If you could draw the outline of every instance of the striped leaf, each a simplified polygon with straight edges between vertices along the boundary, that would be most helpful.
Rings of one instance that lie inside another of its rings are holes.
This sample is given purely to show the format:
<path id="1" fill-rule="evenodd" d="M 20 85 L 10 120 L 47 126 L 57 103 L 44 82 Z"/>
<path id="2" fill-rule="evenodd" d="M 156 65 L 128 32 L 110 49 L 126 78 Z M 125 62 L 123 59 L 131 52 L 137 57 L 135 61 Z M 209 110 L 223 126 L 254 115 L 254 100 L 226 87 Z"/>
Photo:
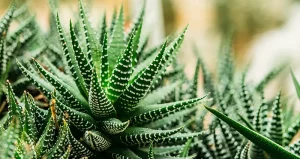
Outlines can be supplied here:
<path id="1" fill-rule="evenodd" d="M 134 35 L 132 35 L 132 36 L 128 43 L 127 47 L 123 53 L 121 55 L 115 67 L 112 72 L 109 83 L 107 91 L 107 95 L 110 100 L 110 101 L 114 102 L 124 91 L 127 86 L 129 80 L 132 73 L 132 69 L 133 43 Z"/>
<path id="2" fill-rule="evenodd" d="M 226 142 L 226 144 L 229 150 L 231 158 L 232 157 L 234 157 L 237 152 L 237 150 L 238 144 L 230 131 L 230 130 L 224 123 L 219 120 L 218 120 L 221 130 L 221 131 Z"/>
<path id="3" fill-rule="evenodd" d="M 12 4 L 8 11 L 5 14 L 1 19 L 0 22 L 0 32 L 1 40 L 3 36 L 5 36 L 6 33 L 12 20 L 14 12 L 16 7 L 15 8 L 15 4 Z"/>
<path id="4" fill-rule="evenodd" d="M 137 156 L 134 152 L 127 148 L 113 148 L 108 150 L 109 152 L 110 154 L 111 152 L 111 157 L 114 159 L 142 159 L 141 157 Z"/>
<path id="5" fill-rule="evenodd" d="M 130 122 L 128 121 L 123 122 L 118 119 L 114 118 L 112 118 L 102 121 L 101 120 L 98 124 L 100 129 L 106 133 L 109 134 L 113 134 L 111 135 L 117 134 L 122 132 L 128 127 Z"/>
<path id="6" fill-rule="evenodd" d="M 216 148 L 216 155 L 218 159 L 230 159 L 230 154 L 228 150 L 223 144 L 222 140 L 219 135 L 217 135 L 215 131 L 213 132 L 214 144 Z"/>
<path id="7" fill-rule="evenodd" d="M 298 138 L 298 140 L 293 143 L 293 144 L 288 147 L 291 152 L 296 154 L 296 155 L 300 156 L 300 141 Z"/>
<path id="8" fill-rule="evenodd" d="M 35 148 L 37 155 L 38 158 L 43 156 L 45 154 L 49 152 L 56 140 L 56 130 L 54 118 L 53 116 L 49 116 L 47 125 L 46 126 L 42 134 L 42 135 L 36 145 L 36 148 Z"/>
<path id="9" fill-rule="evenodd" d="M 54 65 L 46 56 L 43 56 L 43 63 L 48 66 L 47 67 L 50 72 L 57 77 L 59 77 L 63 82 L 67 84 L 73 88 L 77 90 L 78 89 L 76 84 L 72 77 L 71 76 L 64 73 L 55 66 Z M 70 80 L 71 79 L 73 80 Z"/>
<path id="10" fill-rule="evenodd" d="M 47 158 L 51 158 L 56 159 L 61 157 L 64 156 L 66 150 L 67 152 L 68 150 L 68 126 L 65 120 L 64 120 L 63 124 L 60 128 L 59 136 L 57 140 L 51 150 L 44 156 L 47 156 Z"/>
<path id="11" fill-rule="evenodd" d="M 155 76 L 158 72 L 158 70 L 162 61 L 166 46 L 166 42 L 162 47 L 160 52 L 152 62 L 142 73 L 138 74 L 137 78 L 135 79 L 134 80 L 120 96 L 116 101 L 114 104 L 115 105 L 118 112 L 124 112 L 125 114 L 129 114 L 135 108 L 139 101 L 143 98 L 150 87 Z"/>
<path id="12" fill-rule="evenodd" d="M 166 138 L 172 135 L 177 133 L 182 130 L 182 127 L 171 130 L 155 130 L 146 128 L 130 127 L 126 129 L 126 130 L 119 134 L 119 138 L 122 143 L 128 146 L 137 146 L 159 140 Z"/>
<path id="13" fill-rule="evenodd" d="M 111 142 L 110 139 L 100 132 L 96 131 L 86 131 L 83 138 L 84 138 L 85 143 L 88 145 L 94 150 L 101 152 L 106 150 L 111 146 Z"/>
<path id="14" fill-rule="evenodd" d="M 59 78 L 55 76 L 42 67 L 37 61 L 33 59 L 33 61 L 35 65 L 41 74 L 45 77 L 48 82 L 52 84 L 59 93 L 64 96 L 65 100 L 72 105 L 73 108 L 79 110 L 84 111 L 88 111 L 88 103 L 84 97 L 78 92 L 70 86 L 65 83 Z"/>
<path id="15" fill-rule="evenodd" d="M 252 105 L 252 101 L 248 90 L 246 85 L 245 84 L 245 75 L 243 75 L 241 83 L 241 85 L 240 92 L 241 90 L 240 96 L 242 107 L 245 111 L 245 113 L 249 122 L 252 123 L 252 122 L 254 118 L 254 114 Z"/>
<path id="16" fill-rule="evenodd" d="M 24 123 L 24 127 L 23 131 L 25 131 L 31 139 L 35 142 L 37 141 L 38 134 L 38 130 L 36 126 L 36 123 L 35 118 L 33 113 L 35 113 L 31 110 L 34 108 L 30 108 L 31 104 L 30 105 L 29 100 L 26 94 L 25 96 L 25 109 L 23 113 L 24 113 L 24 117 L 25 119 Z"/>
<path id="17" fill-rule="evenodd" d="M 273 112 L 271 120 L 269 123 L 268 129 L 267 132 L 269 138 L 275 142 L 280 145 L 283 145 L 283 125 L 281 109 L 281 93 L 279 92 L 275 99 L 274 104 L 272 108 L 272 112 Z"/>
<path id="18" fill-rule="evenodd" d="M 94 119 L 89 115 L 85 113 L 77 111 L 67 106 L 55 98 L 54 97 L 57 106 L 59 110 L 68 116 L 71 123 L 80 130 L 82 131 L 95 129 L 96 127 L 94 123 Z"/>
<path id="19" fill-rule="evenodd" d="M 93 152 L 90 150 L 84 145 L 80 142 L 73 136 L 69 127 L 67 128 L 68 134 L 68 138 L 69 142 L 67 142 L 71 145 L 72 149 L 70 156 L 76 158 L 86 157 L 90 157 L 93 156 Z"/>
<path id="20" fill-rule="evenodd" d="M 16 146 L 15 145 L 19 136 L 20 128 L 20 123 L 16 117 L 17 116 L 14 116 L 11 121 L 12 121 L 7 129 L 1 134 L 0 139 L 1 144 L 0 147 L 0 158 L 6 159 L 7 158 L 14 158 L 14 151 L 16 150 Z"/>
<path id="21" fill-rule="evenodd" d="M 74 51 L 73 52 L 71 41 L 68 39 L 67 38 L 65 33 L 60 22 L 58 14 L 56 18 L 56 23 L 60 38 L 60 42 L 62 46 L 64 54 L 72 76 L 76 83 L 81 93 L 82 94 L 87 97 L 88 95 L 88 91 L 86 88 L 85 84 L 84 79 L 81 73 L 77 62 L 76 59 Z"/>
<path id="22" fill-rule="evenodd" d="M 94 116 L 95 116 L 98 118 L 103 118 L 112 117 L 116 116 L 116 112 L 112 104 L 108 99 L 105 93 L 100 85 L 100 82 L 99 82 L 95 71 L 93 71 L 92 79 L 91 81 L 91 85 L 89 93 L 89 105 L 92 112 Z"/>
<path id="23" fill-rule="evenodd" d="M 65 152 L 59 159 L 69 159 L 70 155 L 72 149 L 70 145 L 69 145 L 66 151 Z"/>
<path id="24" fill-rule="evenodd" d="M 195 98 L 197 97 L 198 89 L 198 84 L 200 65 L 200 61 L 201 60 L 197 59 L 197 62 L 194 74 L 192 83 L 190 87 L 191 87 L 191 93 L 190 91 L 191 97 L 191 98 Z"/>
<path id="25" fill-rule="evenodd" d="M 71 20 L 70 22 L 70 32 L 72 44 L 76 60 L 78 64 L 78 66 L 83 77 L 85 82 L 85 86 L 86 86 L 88 90 L 91 82 L 92 71 L 92 68 L 89 61 L 88 57 L 86 57 L 85 53 L 83 51 L 80 46 L 77 38 L 74 31 Z"/>
<path id="26" fill-rule="evenodd" d="M 34 116 L 34 121 L 36 125 L 36 127 L 38 131 L 38 133 L 37 137 L 41 136 L 42 131 L 43 133 L 44 128 L 47 123 L 48 119 L 47 118 L 47 111 L 40 108 L 35 104 L 34 99 L 29 93 L 26 93 L 25 97 L 25 108 L 27 109 L 29 116 Z M 26 103 L 27 100 L 28 103 Z"/>
<path id="27" fill-rule="evenodd" d="M 102 32 L 101 38 L 99 38 L 103 40 L 101 40 L 102 48 L 101 65 L 101 85 L 104 89 L 105 88 L 108 86 L 109 80 L 109 69 L 108 52 L 108 40 L 107 33 L 106 29 L 103 29 Z"/>
<path id="28" fill-rule="evenodd" d="M 141 126 L 139 125 L 149 124 L 149 123 L 168 116 L 177 112 L 183 111 L 183 110 L 187 109 L 192 108 L 201 102 L 203 98 L 207 97 L 205 96 L 201 98 L 197 98 L 189 100 L 171 103 L 157 105 L 147 106 L 147 108 L 143 108 L 143 106 L 139 107 L 134 111 L 132 116 L 130 119 L 132 125 L 136 125 Z M 134 115 L 134 114 L 138 114 L 139 115 Z"/>
<path id="29" fill-rule="evenodd" d="M 93 32 L 94 32 L 86 15 L 85 8 L 84 10 L 83 4 L 81 0 L 79 0 L 79 7 L 80 19 L 83 25 L 83 29 L 85 36 L 86 43 L 87 49 L 87 57 L 89 61 L 89 63 L 92 59 L 92 50 L 93 52 L 96 44 L 97 43 Z"/>
<path id="30" fill-rule="evenodd" d="M 291 126 L 287 128 L 287 129 L 284 133 L 283 137 L 284 141 L 284 146 L 288 146 L 291 141 L 292 141 L 293 137 L 297 134 L 300 129 L 300 118 L 298 119 L 294 122 L 293 122 Z"/>
<path id="31" fill-rule="evenodd" d="M 154 159 L 154 153 L 153 148 L 153 144 L 150 144 L 150 145 L 148 153 L 148 159 Z"/>
<path id="32" fill-rule="evenodd" d="M 192 138 L 200 137 L 200 138 L 208 134 L 205 132 L 197 132 L 195 133 L 177 133 L 173 135 L 166 138 L 161 139 L 159 140 L 153 141 L 153 143 L 162 145 L 167 146 L 178 145 L 182 145 L 186 143 L 186 141 Z"/>
<path id="33" fill-rule="evenodd" d="M 108 54 L 110 55 L 108 58 L 109 68 L 109 72 L 113 72 L 112 71 L 117 63 L 118 59 L 122 53 L 124 49 L 126 44 L 124 30 L 124 19 L 123 10 L 123 6 L 122 6 L 119 12 L 118 18 L 114 21 L 114 17 L 113 19 L 113 23 L 116 25 L 112 24 L 112 33 L 110 37 L 109 42 Z"/>

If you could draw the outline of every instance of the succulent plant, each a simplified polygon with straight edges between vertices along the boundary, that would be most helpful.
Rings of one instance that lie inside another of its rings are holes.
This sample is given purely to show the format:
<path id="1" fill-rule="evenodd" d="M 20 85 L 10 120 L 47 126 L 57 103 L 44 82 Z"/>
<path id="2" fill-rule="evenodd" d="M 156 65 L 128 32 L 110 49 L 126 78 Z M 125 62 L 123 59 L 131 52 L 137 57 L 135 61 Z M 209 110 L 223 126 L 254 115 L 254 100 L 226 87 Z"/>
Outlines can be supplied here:
<path id="1" fill-rule="evenodd" d="M 38 88 L 42 91 L 49 100 L 50 106 L 48 111 L 38 108 L 31 97 L 25 94 L 19 103 L 11 91 L 9 98 L 10 110 L 4 126 L 9 128 L 10 123 L 15 122 L 14 116 L 17 116 L 21 124 L 22 132 L 26 132 L 35 146 L 35 157 L 58 158 L 67 154 L 74 158 L 88 157 L 121 158 L 156 158 L 189 157 L 185 145 L 188 139 L 202 135 L 204 132 L 182 133 L 183 125 L 173 129 L 163 126 L 169 124 L 168 117 L 175 114 L 174 118 L 180 119 L 190 110 L 195 110 L 204 97 L 159 104 L 169 91 L 162 90 L 174 89 L 175 85 L 156 88 L 168 66 L 172 63 L 183 40 L 186 29 L 176 38 L 170 42 L 166 41 L 159 49 L 142 62 L 138 63 L 138 56 L 141 52 L 140 42 L 144 11 L 143 9 L 133 28 L 126 34 L 123 27 L 124 20 L 123 15 L 123 8 L 120 9 L 118 17 L 112 18 L 111 31 L 107 29 L 105 16 L 99 39 L 87 18 L 84 8 L 80 1 L 80 19 L 83 26 L 82 30 L 85 37 L 85 42 L 79 41 L 71 21 L 70 24 L 70 37 L 63 29 L 58 14 L 56 20 L 58 33 L 63 51 L 68 65 L 66 73 L 59 71 L 46 57 L 42 60 L 49 66 L 45 67 L 33 58 L 34 67 L 30 65 L 27 68 L 18 62 L 19 67 L 25 76 Z M 23 107 L 21 103 L 25 103 Z"/>

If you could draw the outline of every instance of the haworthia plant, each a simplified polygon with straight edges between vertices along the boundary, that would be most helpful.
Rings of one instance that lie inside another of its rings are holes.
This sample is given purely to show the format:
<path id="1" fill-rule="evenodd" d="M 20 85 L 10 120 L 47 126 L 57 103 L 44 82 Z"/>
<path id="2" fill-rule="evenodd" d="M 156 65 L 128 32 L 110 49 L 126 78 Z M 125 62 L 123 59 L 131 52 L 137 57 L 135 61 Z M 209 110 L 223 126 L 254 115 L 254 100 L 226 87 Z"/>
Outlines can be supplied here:
<path id="1" fill-rule="evenodd" d="M 36 156 L 41 157 L 53 158 L 84 157 L 97 158 L 105 156 L 109 158 L 144 158 L 144 154 L 150 158 L 166 158 L 168 154 L 162 155 L 155 151 L 156 148 L 162 148 L 172 145 L 184 145 L 187 139 L 197 138 L 204 133 L 184 132 L 185 123 L 181 123 L 175 127 L 163 127 L 171 122 L 165 119 L 175 114 L 178 121 L 187 114 L 180 113 L 197 109 L 199 104 L 203 102 L 205 96 L 197 98 L 167 102 L 163 102 L 160 95 L 167 96 L 181 81 L 175 81 L 173 85 L 154 88 L 154 84 L 159 84 L 159 79 L 163 78 L 167 67 L 173 62 L 183 40 L 187 28 L 176 38 L 163 44 L 158 51 L 151 56 L 148 64 L 138 63 L 137 53 L 141 45 L 141 34 L 143 22 L 144 7 L 133 29 L 127 35 L 124 30 L 123 6 L 120 10 L 119 14 L 111 25 L 112 31 L 108 35 L 107 26 L 101 26 L 101 42 L 97 38 L 96 30 L 90 26 L 83 2 L 79 1 L 79 20 L 83 27 L 78 31 L 74 25 L 70 22 L 69 32 L 63 28 L 58 13 L 56 17 L 56 25 L 61 45 L 60 49 L 66 60 L 70 74 L 59 71 L 52 62 L 45 57 L 41 60 L 33 59 L 31 64 L 25 65 L 18 61 L 19 67 L 25 76 L 48 97 L 50 107 L 48 113 L 36 106 L 32 99 L 25 95 L 25 102 L 26 108 L 25 115 L 22 114 L 22 107 L 16 102 L 10 105 L 15 106 L 10 111 L 7 123 L 12 122 L 12 116 L 16 115 L 20 121 L 26 123 L 24 130 L 33 141 L 36 146 Z M 175 152 L 167 158 L 180 158 L 180 152 Z M 155 127 L 150 125 L 158 121 L 163 126 Z M 184 157 L 189 157 L 188 148 L 185 148 Z M 84 43 L 82 44 L 78 35 L 84 35 Z M 151 147 L 146 154 L 142 149 Z M 48 68 L 43 65 L 44 60 L 47 64 Z M 14 95 L 10 95 L 11 99 L 15 99 Z M 149 98 L 156 100 L 149 102 Z M 101 25 L 107 25 L 104 21 Z M 141 69 L 135 68 L 144 67 Z"/>

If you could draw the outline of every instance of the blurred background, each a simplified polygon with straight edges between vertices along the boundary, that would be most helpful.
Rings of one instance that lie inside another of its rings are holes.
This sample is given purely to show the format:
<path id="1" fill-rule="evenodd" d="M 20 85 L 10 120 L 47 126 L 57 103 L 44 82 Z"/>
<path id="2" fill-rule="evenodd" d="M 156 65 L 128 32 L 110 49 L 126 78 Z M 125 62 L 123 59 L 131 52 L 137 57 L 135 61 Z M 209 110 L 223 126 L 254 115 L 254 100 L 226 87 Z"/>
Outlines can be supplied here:
<path id="1" fill-rule="evenodd" d="M 186 72 L 190 78 L 194 71 L 196 59 L 191 49 L 193 45 L 197 45 L 206 61 L 210 70 L 215 70 L 219 46 L 222 38 L 228 32 L 234 32 L 233 43 L 233 49 L 237 63 L 237 69 L 242 70 L 250 63 L 250 73 L 247 78 L 255 83 L 261 79 L 273 66 L 284 60 L 290 60 L 290 66 L 296 72 L 296 76 L 300 79 L 300 70 L 296 62 L 300 60 L 300 1 L 292 0 L 233 0 L 148 0 L 146 7 L 146 34 L 151 32 L 151 37 L 150 44 L 154 45 L 159 44 L 164 37 L 182 30 L 189 23 L 189 28 L 183 46 L 179 55 L 180 61 L 186 65 Z M 99 22 L 103 13 L 106 12 L 109 20 L 115 7 L 119 7 L 122 3 L 124 7 L 125 17 L 128 21 L 134 18 L 141 9 L 143 1 L 139 0 L 83 0 L 87 1 L 91 10 L 91 21 L 96 26 Z M 49 15 L 49 6 L 47 0 L 26 0 L 38 19 L 41 26 L 46 30 L 48 29 Z M 291 78 L 288 72 L 273 82 L 268 90 L 270 96 L 274 96 L 279 88 L 291 94 L 295 94 Z M 77 10 L 77 0 L 60 0 L 60 15 L 66 23 Z M 2 15 L 12 0 L 1 0 L 0 7 L 0 13 Z"/>

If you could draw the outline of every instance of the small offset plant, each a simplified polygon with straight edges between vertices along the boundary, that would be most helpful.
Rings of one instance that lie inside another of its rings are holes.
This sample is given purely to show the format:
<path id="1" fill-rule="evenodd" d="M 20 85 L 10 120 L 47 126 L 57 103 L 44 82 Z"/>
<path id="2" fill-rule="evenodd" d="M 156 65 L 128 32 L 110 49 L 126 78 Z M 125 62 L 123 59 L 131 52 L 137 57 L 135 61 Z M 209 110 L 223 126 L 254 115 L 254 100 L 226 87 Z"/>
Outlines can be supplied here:
<path id="1" fill-rule="evenodd" d="M 205 65 L 205 61 L 196 50 L 197 62 L 193 79 L 189 80 L 182 71 L 184 67 L 176 61 L 176 55 L 179 50 L 184 38 L 187 27 L 176 38 L 168 38 L 159 46 L 148 49 L 147 44 L 148 37 L 142 37 L 144 14 L 144 7 L 128 32 L 124 31 L 124 23 L 123 8 L 113 14 L 111 23 L 107 24 L 106 14 L 103 15 L 101 26 L 96 29 L 92 28 L 83 4 L 79 0 L 79 15 L 77 21 L 70 22 L 67 29 L 62 26 L 55 1 L 51 1 L 50 34 L 46 37 L 42 34 L 36 34 L 38 40 L 33 44 L 26 42 L 35 53 L 19 50 L 17 54 L 25 54 L 32 57 L 31 62 L 26 58 L 19 58 L 15 56 L 18 68 L 30 83 L 40 90 L 47 99 L 47 107 L 41 108 L 30 92 L 24 92 L 22 96 L 15 93 L 26 89 L 13 87 L 16 82 L 6 81 L 7 76 L 3 76 L 2 83 L 6 83 L 4 91 L 7 98 L 9 111 L 0 122 L 0 158 L 37 158 L 63 159 L 72 158 L 124 158 L 135 159 L 148 158 L 165 159 L 172 158 L 179 159 L 188 158 L 211 159 L 263 159 L 276 158 L 299 159 L 300 139 L 293 140 L 300 127 L 300 119 L 294 118 L 289 98 L 282 98 L 280 91 L 275 98 L 268 101 L 264 99 L 264 90 L 267 84 L 272 80 L 284 69 L 286 65 L 280 65 L 268 73 L 262 81 L 257 84 L 248 83 L 245 79 L 247 72 L 238 73 L 235 68 L 231 50 L 231 40 L 226 38 L 221 46 L 220 52 L 219 69 L 215 78 Z M 200 69 L 202 70 L 204 92 L 210 94 L 199 98 L 197 94 Z M 299 97 L 300 87 L 293 73 L 292 75 Z M 8 15 L 1 22 L 7 28 Z M 29 27 L 35 23 L 32 17 Z M 22 31 L 35 29 L 25 27 Z M 6 15 L 13 14 L 10 9 Z M 208 112 L 213 113 L 216 117 L 212 116 Z M 11 67 L 6 71 L 12 71 Z"/>

